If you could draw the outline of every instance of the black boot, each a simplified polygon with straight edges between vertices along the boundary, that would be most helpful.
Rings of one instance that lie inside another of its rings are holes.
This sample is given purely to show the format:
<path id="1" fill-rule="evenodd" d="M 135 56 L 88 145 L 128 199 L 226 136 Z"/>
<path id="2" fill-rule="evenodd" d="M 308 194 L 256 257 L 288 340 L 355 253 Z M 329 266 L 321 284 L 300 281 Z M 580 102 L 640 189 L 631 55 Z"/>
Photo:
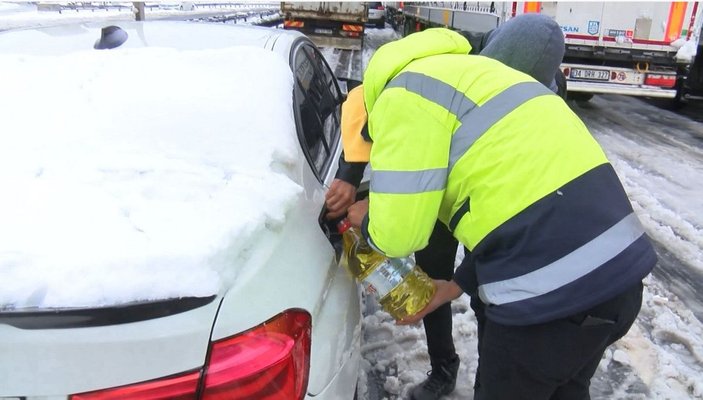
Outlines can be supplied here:
<path id="1" fill-rule="evenodd" d="M 423 382 L 411 390 L 411 400 L 435 400 L 439 399 L 444 395 L 451 393 L 455 387 L 457 375 L 460 363 L 459 357 L 455 355 L 455 358 L 443 360 L 436 362 L 432 362 L 432 370 L 428 373 L 429 377 Z"/>

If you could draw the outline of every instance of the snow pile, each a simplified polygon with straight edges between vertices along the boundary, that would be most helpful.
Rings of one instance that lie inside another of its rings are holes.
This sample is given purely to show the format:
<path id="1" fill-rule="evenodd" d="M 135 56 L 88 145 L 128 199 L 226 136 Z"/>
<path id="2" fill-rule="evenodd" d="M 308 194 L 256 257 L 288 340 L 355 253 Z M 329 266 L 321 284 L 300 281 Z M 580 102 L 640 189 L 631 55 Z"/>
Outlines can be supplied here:
<path id="1" fill-rule="evenodd" d="M 698 41 L 697 39 L 691 40 L 678 39 L 670 44 L 678 49 L 675 58 L 679 61 L 688 62 L 688 63 L 692 62 L 695 57 L 697 53 Z"/>
<path id="2" fill-rule="evenodd" d="M 678 49 L 675 58 L 680 61 L 689 63 L 693 61 L 697 53 L 698 45 L 700 42 L 700 35 L 703 24 L 698 17 L 695 22 L 694 26 L 690 27 L 691 31 L 690 32 L 691 34 L 689 39 L 680 38 L 670 44 Z"/>
<path id="3" fill-rule="evenodd" d="M 149 299 L 212 295 L 223 285 L 221 272 L 228 267 L 217 254 L 234 251 L 262 226 L 271 227 L 280 223 L 301 190 L 289 177 L 299 160 L 292 111 L 292 75 L 286 62 L 271 52 L 256 48 L 239 48 L 182 52 L 163 48 L 79 52 L 67 57 L 0 56 L 0 76 L 6 77 L 0 102 L 3 144 L 0 148 L 0 188 L 0 307 L 62 307 L 95 306 Z"/>

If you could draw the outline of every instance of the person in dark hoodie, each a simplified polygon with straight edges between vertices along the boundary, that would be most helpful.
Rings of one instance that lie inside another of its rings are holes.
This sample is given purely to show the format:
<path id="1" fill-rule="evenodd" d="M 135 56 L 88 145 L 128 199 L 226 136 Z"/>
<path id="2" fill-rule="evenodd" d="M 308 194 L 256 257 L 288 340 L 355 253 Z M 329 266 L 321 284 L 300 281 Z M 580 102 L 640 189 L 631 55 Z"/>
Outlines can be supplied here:
<path id="1" fill-rule="evenodd" d="M 349 161 L 371 161 L 369 198 L 350 205 L 346 216 L 373 248 L 389 257 L 403 257 L 426 247 L 438 219 L 466 249 L 465 258 L 449 280 L 435 279 L 436 291 L 428 306 L 416 315 L 397 323 L 413 324 L 466 292 L 475 300 L 479 330 L 479 358 L 474 397 L 478 400 L 492 399 L 531 400 L 589 399 L 590 380 L 606 348 L 627 333 L 641 308 L 643 280 L 656 264 L 656 255 L 611 164 L 587 128 L 562 99 L 541 82 L 490 57 L 469 55 L 471 45 L 461 34 L 444 28 L 431 28 L 381 46 L 372 57 L 364 74 L 362 111 L 368 115 L 369 151 L 353 151 L 344 137 L 355 133 L 342 130 L 345 152 L 360 157 Z M 546 59 L 549 47 L 541 43 L 522 54 Z M 512 49 L 507 56 L 526 49 Z"/>
<path id="2" fill-rule="evenodd" d="M 469 41 L 472 47 L 472 54 L 478 54 L 500 61 L 505 65 L 529 75 L 562 97 L 566 98 L 566 79 L 559 68 L 565 51 L 564 38 L 562 30 L 552 18 L 539 14 L 524 14 L 510 20 L 499 27 L 482 35 L 461 32 Z"/>
<path id="3" fill-rule="evenodd" d="M 471 43 L 471 54 L 478 54 L 495 59 L 510 67 L 528 74 L 562 97 L 566 97 L 566 81 L 559 67 L 564 51 L 564 42 L 561 28 L 550 18 L 537 14 L 526 14 L 515 18 L 495 29 L 485 33 L 461 32 Z M 456 352 L 452 335 L 452 317 L 451 304 L 447 302 L 423 318 L 431 369 L 426 380 L 412 389 L 411 400 L 427 400 L 438 399 L 454 390 L 460 362 Z M 416 262 L 433 279 L 450 280 L 453 276 L 458 242 L 444 224 L 437 222 L 425 248 L 415 252 Z M 362 178 L 367 162 L 348 162 L 342 157 L 339 162 L 339 169 L 327 195 L 328 219 L 341 217 L 355 200 L 356 190 Z M 480 321 L 479 328 L 483 328 L 483 309 L 477 297 L 472 297 L 471 305 Z"/>

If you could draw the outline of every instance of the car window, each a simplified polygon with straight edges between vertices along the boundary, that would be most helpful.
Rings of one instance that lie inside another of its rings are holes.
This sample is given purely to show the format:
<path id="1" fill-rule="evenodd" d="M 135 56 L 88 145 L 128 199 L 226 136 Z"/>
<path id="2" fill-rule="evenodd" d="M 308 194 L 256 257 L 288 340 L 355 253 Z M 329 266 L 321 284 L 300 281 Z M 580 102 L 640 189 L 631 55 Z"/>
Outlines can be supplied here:
<path id="1" fill-rule="evenodd" d="M 293 68 L 295 76 L 294 104 L 296 109 L 296 123 L 301 144 L 306 157 L 315 172 L 318 180 L 322 181 L 333 160 L 334 151 L 340 137 L 340 107 L 342 96 L 335 78 L 323 57 L 315 47 L 307 43 L 302 43 L 293 53 Z"/>

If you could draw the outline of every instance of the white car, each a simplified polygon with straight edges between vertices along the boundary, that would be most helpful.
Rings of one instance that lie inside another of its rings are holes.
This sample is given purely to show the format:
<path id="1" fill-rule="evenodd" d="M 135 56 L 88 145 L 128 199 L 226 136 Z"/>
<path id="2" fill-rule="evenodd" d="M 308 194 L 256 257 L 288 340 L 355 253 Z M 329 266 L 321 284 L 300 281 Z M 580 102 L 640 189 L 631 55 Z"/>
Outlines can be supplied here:
<path id="1" fill-rule="evenodd" d="M 368 2 L 368 23 L 375 25 L 376 28 L 385 28 L 385 15 L 386 13 L 385 8 L 382 2 Z"/>
<path id="2" fill-rule="evenodd" d="M 340 154 L 339 112 L 344 93 L 317 47 L 299 32 L 243 26 L 164 21 L 77 25 L 0 33 L 0 70 L 3 92 L 0 102 L 0 182 L 3 192 L 0 208 L 0 399 L 351 399 L 355 397 L 360 358 L 361 316 L 359 287 L 339 265 L 339 237 L 324 217 L 324 192 L 333 179 Z"/>

